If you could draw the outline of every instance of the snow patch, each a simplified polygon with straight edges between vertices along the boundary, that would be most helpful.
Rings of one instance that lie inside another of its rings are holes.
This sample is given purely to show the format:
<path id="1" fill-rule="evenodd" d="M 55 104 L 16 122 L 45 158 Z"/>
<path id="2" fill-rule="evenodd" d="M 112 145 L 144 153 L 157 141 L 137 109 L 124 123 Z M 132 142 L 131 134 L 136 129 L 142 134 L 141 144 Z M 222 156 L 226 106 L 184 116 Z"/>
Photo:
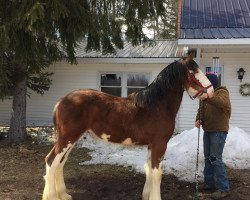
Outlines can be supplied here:
<path id="1" fill-rule="evenodd" d="M 136 171 L 144 173 L 144 164 L 146 163 L 147 155 L 147 146 L 125 146 L 117 144 L 108 143 L 100 140 L 96 140 L 92 135 L 88 134 L 83 136 L 78 143 L 78 147 L 85 147 L 91 150 L 90 155 L 93 158 L 89 161 L 81 163 L 81 165 L 100 164 L 113 164 L 125 166 L 130 166 L 136 170 Z M 183 132 L 175 136 L 169 141 L 163 164 L 164 173 L 169 174 L 173 174 L 182 180 L 193 182 L 194 181 L 196 165 L 196 159 L 198 140 L 198 128 L 194 128 Z M 230 126 L 229 133 L 226 142 L 223 156 L 225 164 L 230 168 L 243 169 L 250 168 L 250 135 L 238 127 Z M 199 163 L 198 176 L 200 180 L 203 179 L 203 170 L 204 166 L 203 153 L 203 131 L 202 129 L 200 135 L 199 158 Z"/>

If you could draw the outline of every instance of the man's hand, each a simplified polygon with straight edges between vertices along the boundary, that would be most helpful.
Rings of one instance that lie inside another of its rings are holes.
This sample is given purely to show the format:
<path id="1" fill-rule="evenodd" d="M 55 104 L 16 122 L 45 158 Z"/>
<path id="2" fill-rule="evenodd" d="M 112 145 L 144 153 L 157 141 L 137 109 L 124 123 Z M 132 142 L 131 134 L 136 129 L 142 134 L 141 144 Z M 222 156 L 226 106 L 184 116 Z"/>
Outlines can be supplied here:
<path id="1" fill-rule="evenodd" d="M 207 93 L 203 93 L 200 97 L 201 100 L 204 100 L 210 97 L 208 95 Z"/>
<path id="2" fill-rule="evenodd" d="M 195 123 L 195 127 L 199 128 L 202 122 L 201 120 L 197 120 Z"/>

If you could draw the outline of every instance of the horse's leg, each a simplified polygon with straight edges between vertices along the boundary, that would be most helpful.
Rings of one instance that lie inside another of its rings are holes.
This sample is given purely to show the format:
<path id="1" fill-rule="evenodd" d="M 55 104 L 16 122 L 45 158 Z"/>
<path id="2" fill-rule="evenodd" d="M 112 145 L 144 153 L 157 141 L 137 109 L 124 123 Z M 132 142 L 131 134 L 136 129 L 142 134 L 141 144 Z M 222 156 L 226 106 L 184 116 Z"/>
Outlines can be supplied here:
<path id="1" fill-rule="evenodd" d="M 56 172 L 60 163 L 63 159 L 68 151 L 71 149 L 72 145 L 73 144 L 69 143 L 66 145 L 60 145 L 60 143 L 58 141 L 56 144 L 50 152 L 46 157 L 45 159 L 46 165 L 46 174 L 44 177 L 45 181 L 45 185 L 43 195 L 43 200 L 60 200 L 57 194 L 55 182 Z"/>
<path id="2" fill-rule="evenodd" d="M 149 200 L 161 200 L 161 193 L 160 188 L 162 176 L 162 162 L 166 149 L 166 145 L 168 145 L 164 142 L 159 143 L 154 145 L 152 145 L 151 154 L 151 162 L 152 166 L 151 177 L 151 188 L 149 196 Z"/>
<path id="3" fill-rule="evenodd" d="M 57 197 L 55 185 L 54 179 L 55 167 L 54 168 L 55 163 L 52 167 L 52 163 L 50 163 L 48 162 L 50 157 L 54 157 L 55 153 L 54 153 L 56 146 L 55 144 L 54 146 L 47 156 L 45 157 L 46 169 L 46 175 L 44 177 L 45 181 L 45 185 L 43 193 L 43 197 L 42 200 L 49 200 L 55 198 L 53 199 L 58 199 Z"/>
<path id="4" fill-rule="evenodd" d="M 60 162 L 59 166 L 58 166 L 56 171 L 55 178 L 56 189 L 58 196 L 61 200 L 72 200 L 72 199 L 71 195 L 67 194 L 66 189 L 66 188 L 63 175 L 63 168 L 67 159 L 69 154 L 73 148 L 74 147 L 74 143 L 67 151 Z"/>
<path id="5" fill-rule="evenodd" d="M 143 200 L 148 200 L 149 198 L 150 191 L 151 185 L 151 178 L 152 172 L 151 157 L 151 150 L 148 146 L 148 152 L 147 161 L 145 165 L 144 166 L 146 177 L 146 179 L 143 190 L 142 197 Z"/>

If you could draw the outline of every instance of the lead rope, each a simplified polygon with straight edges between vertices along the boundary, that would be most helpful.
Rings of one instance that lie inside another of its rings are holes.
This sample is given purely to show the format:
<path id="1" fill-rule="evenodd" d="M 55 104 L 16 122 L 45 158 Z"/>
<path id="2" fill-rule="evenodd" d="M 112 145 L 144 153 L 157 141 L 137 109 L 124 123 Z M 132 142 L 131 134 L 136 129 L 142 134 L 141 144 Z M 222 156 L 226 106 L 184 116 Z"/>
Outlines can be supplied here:
<path id="1" fill-rule="evenodd" d="M 200 144 L 199 146 L 200 136 L 200 127 L 199 125 L 198 132 L 198 139 L 197 150 L 196 165 L 195 178 L 196 188 L 195 195 L 193 199 L 195 200 L 199 200 L 198 194 L 199 190 L 198 188 L 199 186 L 198 177 L 199 161 L 198 163 L 199 159 L 199 148 Z M 199 106 L 198 119 L 201 120 L 201 100 L 199 100 Z"/>

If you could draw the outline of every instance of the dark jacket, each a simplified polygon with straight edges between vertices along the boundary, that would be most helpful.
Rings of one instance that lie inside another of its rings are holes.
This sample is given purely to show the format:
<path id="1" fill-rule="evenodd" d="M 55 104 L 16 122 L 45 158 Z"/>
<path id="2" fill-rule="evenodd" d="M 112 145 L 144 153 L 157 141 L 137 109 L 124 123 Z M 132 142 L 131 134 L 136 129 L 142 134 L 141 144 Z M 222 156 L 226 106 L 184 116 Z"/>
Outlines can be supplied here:
<path id="1" fill-rule="evenodd" d="M 226 87 L 217 87 L 215 91 L 213 97 L 209 99 L 209 98 L 201 102 L 201 117 L 199 117 L 199 108 L 196 118 L 196 120 L 201 119 L 202 123 L 202 126 L 205 132 L 224 131 L 228 132 L 229 128 L 229 121 L 231 114 L 231 105 L 230 100 L 229 93 Z"/>

